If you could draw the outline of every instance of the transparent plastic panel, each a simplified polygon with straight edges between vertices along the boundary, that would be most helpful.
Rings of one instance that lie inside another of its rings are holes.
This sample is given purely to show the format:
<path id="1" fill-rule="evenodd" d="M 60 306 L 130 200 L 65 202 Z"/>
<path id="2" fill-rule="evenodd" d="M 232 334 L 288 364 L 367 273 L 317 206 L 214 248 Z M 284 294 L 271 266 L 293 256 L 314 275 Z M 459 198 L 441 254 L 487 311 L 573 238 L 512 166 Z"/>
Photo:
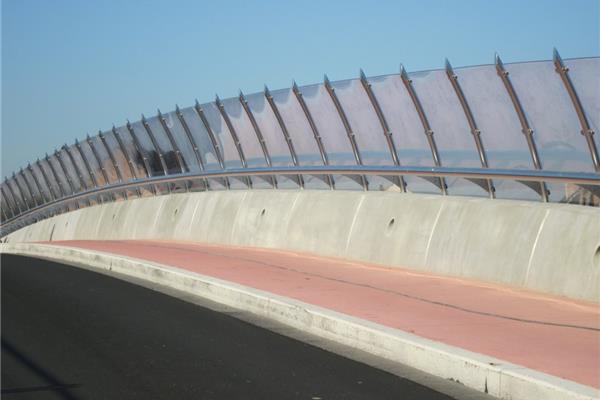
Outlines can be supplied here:
<path id="1" fill-rule="evenodd" d="M 595 133 L 596 147 L 598 145 L 600 134 L 600 58 L 583 58 L 577 59 L 563 60 L 564 65 L 569 68 L 568 74 L 581 103 L 587 118 L 588 122 Z M 588 160 L 592 162 L 588 150 L 588 156 L 583 160 Z M 581 130 L 580 125 L 578 130 Z"/>
<path id="2" fill-rule="evenodd" d="M 230 98 L 221 101 L 232 125 L 240 141 L 246 160 L 248 167 L 263 167 L 267 166 L 266 160 L 256 133 L 249 119 L 238 98 Z"/>
<path id="3" fill-rule="evenodd" d="M 50 166 L 49 162 L 43 159 L 38 162 L 39 167 L 44 173 L 47 180 L 43 179 L 47 182 L 47 185 L 51 187 L 54 194 L 55 198 L 59 199 L 59 198 L 63 197 L 63 192 L 61 187 L 59 183 L 55 178 Z"/>
<path id="4" fill-rule="evenodd" d="M 351 144 L 338 112 L 329 94 L 323 84 L 302 86 L 300 90 L 321 137 L 331 165 L 356 165 L 356 161 L 353 153 Z"/>
<path id="5" fill-rule="evenodd" d="M 542 168 L 547 170 L 568 171 L 593 171 L 593 165 L 590 159 L 589 152 L 585 138 L 580 134 L 581 128 L 573 105 L 559 75 L 552 61 L 527 63 L 507 64 L 505 66 L 526 115 L 529 123 L 534 132 L 534 138 L 542 164 Z"/>
<path id="6" fill-rule="evenodd" d="M 17 189 L 15 193 L 20 196 L 23 202 L 28 209 L 34 208 L 36 206 L 28 188 L 23 177 L 19 172 L 13 178 L 14 185 Z"/>
<path id="7" fill-rule="evenodd" d="M 95 179 L 98 186 L 104 186 L 108 183 L 104 178 L 101 168 L 101 166 L 95 156 L 89 143 L 85 140 L 79 143 L 80 148 L 82 155 L 85 159 Z"/>
<path id="8" fill-rule="evenodd" d="M 332 82 L 332 86 L 345 113 L 356 139 L 356 141 L 362 159 L 363 165 L 393 165 L 393 160 L 381 124 L 364 88 L 360 80 L 354 79 L 344 81 Z"/>
<path id="9" fill-rule="evenodd" d="M 414 89 L 417 94 L 429 123 L 434 133 L 434 139 L 437 146 L 442 167 L 463 167 L 480 168 L 481 164 L 473 137 L 463 110 L 445 71 L 437 70 L 409 74 Z M 459 178 L 449 178 L 445 180 L 450 194 L 488 196 L 482 187 L 472 182 Z"/>
<path id="10" fill-rule="evenodd" d="M 295 149 L 298 161 L 300 165 L 323 165 L 323 161 L 315 138 L 308 121 L 295 95 L 291 89 L 283 89 L 270 92 L 272 96 L 275 104 L 287 129 Z"/>
<path id="11" fill-rule="evenodd" d="M 183 118 L 188 127 L 201 155 L 206 170 L 217 170 L 221 169 L 219 162 L 219 157 L 204 124 L 194 108 L 193 106 L 180 110 Z M 231 145 L 233 144 L 230 137 Z M 220 149 L 223 146 L 219 145 Z"/>
<path id="12" fill-rule="evenodd" d="M 246 96 L 247 103 L 264 138 L 272 161 L 272 165 L 277 166 L 293 166 L 291 153 L 283 132 L 270 104 L 269 104 L 263 92 Z"/>
<path id="13" fill-rule="evenodd" d="M 226 168 L 241 168 L 242 164 L 232 136 L 217 106 L 213 103 L 206 103 L 201 106 L 208 123 L 222 151 L 224 163 Z M 186 115 L 186 121 L 193 121 L 192 119 L 188 119 Z"/>
<path id="14" fill-rule="evenodd" d="M 38 205 L 42 205 L 46 202 L 31 172 L 28 168 L 22 170 L 22 174 L 28 185 L 27 188 L 33 197 L 35 201 Z"/>
<path id="15" fill-rule="evenodd" d="M 401 165 L 410 166 L 434 166 L 431 151 L 426 138 L 423 127 L 418 117 L 411 99 L 399 75 L 388 75 L 377 77 L 368 78 L 372 90 L 385 117 L 393 137 Z M 407 190 L 420 193 L 440 193 L 440 189 L 429 181 L 418 177 L 406 176 Z"/>
<path id="16" fill-rule="evenodd" d="M 203 170 L 199 162 L 194 149 L 194 143 L 198 144 L 192 134 L 193 143 L 189 138 L 175 111 L 163 115 L 164 120 L 167 127 L 170 131 L 184 161 L 186 169 L 186 172 L 193 172 L 197 173 Z"/>
<path id="17" fill-rule="evenodd" d="M 122 126 L 115 129 L 118 134 L 125 152 L 124 154 L 112 131 L 105 133 L 105 138 L 112 151 L 120 171 L 124 180 L 137 179 L 153 176 L 147 169 L 144 162 L 146 155 L 142 150 L 137 148 L 131 134 L 126 126 Z M 133 168 L 133 176 L 128 161 L 129 159 Z"/>
<path id="18" fill-rule="evenodd" d="M 42 172 L 40 163 L 39 161 L 31 165 L 31 169 L 33 174 L 37 180 L 38 184 L 41 189 L 44 200 L 46 202 L 52 201 L 53 197 L 47 182 Z"/>
<path id="19" fill-rule="evenodd" d="M 141 148 L 139 149 L 147 159 L 148 164 L 150 168 L 150 176 L 161 176 L 165 174 L 165 172 L 158 152 L 151 140 L 146 130 L 141 121 L 136 121 L 138 122 L 131 123 L 131 127 Z"/>
<path id="20" fill-rule="evenodd" d="M 167 168 L 167 174 L 178 174 L 182 173 L 182 168 L 178 161 L 176 153 L 158 117 L 150 117 L 146 121 L 158 146 L 158 150 L 162 155 Z"/>
<path id="21" fill-rule="evenodd" d="M 85 188 L 89 189 L 94 187 L 94 184 L 80 152 L 76 145 L 72 145 L 68 148 L 71 155 L 70 161 L 71 160 L 76 164 L 76 173 L 81 174 L 80 182 L 82 180 L 85 186 Z"/>
<path id="22" fill-rule="evenodd" d="M 61 149 L 57 152 L 65 172 L 69 180 L 74 193 L 81 192 L 83 189 L 81 183 L 80 177 L 75 167 L 65 149 Z"/>
<path id="23" fill-rule="evenodd" d="M 1 183 L 0 185 L 2 189 L 0 192 L 2 193 L 2 204 L 0 205 L 3 209 L 8 218 L 11 218 L 18 214 L 18 209 L 12 199 L 9 192 L 8 193 L 8 188 L 5 183 Z"/>
<path id="24" fill-rule="evenodd" d="M 7 183 L 15 202 L 17 203 L 17 207 L 21 210 L 21 213 L 25 212 L 29 208 L 21 191 L 13 177 L 7 179 Z"/>
<path id="25" fill-rule="evenodd" d="M 55 174 L 62 191 L 63 196 L 67 196 L 73 194 L 73 189 L 71 185 L 64 172 L 64 171 L 55 154 L 53 154 L 48 157 L 48 161 L 52 168 Z"/>

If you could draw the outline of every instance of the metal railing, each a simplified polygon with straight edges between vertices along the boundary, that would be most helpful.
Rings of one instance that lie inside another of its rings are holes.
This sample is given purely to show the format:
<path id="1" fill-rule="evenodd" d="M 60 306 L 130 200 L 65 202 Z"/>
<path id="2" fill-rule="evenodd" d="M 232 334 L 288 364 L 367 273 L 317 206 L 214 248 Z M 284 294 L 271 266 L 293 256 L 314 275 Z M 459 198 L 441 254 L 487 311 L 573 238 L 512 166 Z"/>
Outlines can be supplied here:
<path id="1" fill-rule="evenodd" d="M 399 74 L 368 78 L 362 71 L 358 79 L 332 82 L 326 76 L 322 84 L 291 88 L 240 96 L 175 110 L 118 127 L 67 146 L 13 174 L 0 185 L 2 235 L 59 212 L 106 202 L 183 191 L 256 188 L 387 190 L 575 203 L 598 206 L 600 195 L 600 169 L 594 133 L 600 124 L 600 95 L 596 90 L 600 58 L 562 60 L 555 50 L 552 61 L 505 64 L 496 55 L 495 64 L 454 69 L 447 60 L 443 70 L 409 73 L 402 67 Z"/>

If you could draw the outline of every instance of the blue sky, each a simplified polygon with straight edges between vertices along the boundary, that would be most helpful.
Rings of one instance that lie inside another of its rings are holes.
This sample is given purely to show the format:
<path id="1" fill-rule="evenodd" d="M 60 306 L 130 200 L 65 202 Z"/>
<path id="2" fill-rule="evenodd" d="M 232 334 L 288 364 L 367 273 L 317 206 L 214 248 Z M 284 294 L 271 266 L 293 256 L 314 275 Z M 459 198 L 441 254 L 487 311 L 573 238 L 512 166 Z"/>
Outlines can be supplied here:
<path id="1" fill-rule="evenodd" d="M 261 90 L 265 82 L 272 89 L 289 86 L 293 78 L 300 84 L 318 83 L 326 72 L 332 80 L 356 77 L 361 67 L 369 76 L 397 72 L 399 63 L 403 63 L 409 71 L 440 68 L 447 56 L 455 66 L 491 63 L 496 50 L 506 62 L 550 58 L 555 45 L 564 58 L 600 55 L 600 0 L 477 1 L 473 0 L 366 1 L 223 1 L 53 0 L 2 0 L 2 177 L 60 145 L 124 122 L 126 118 L 137 120 L 140 115 L 172 110 L 176 103 L 182 106 L 213 100 L 215 92 L 223 98 L 237 95 L 239 88 L 247 94 Z"/>

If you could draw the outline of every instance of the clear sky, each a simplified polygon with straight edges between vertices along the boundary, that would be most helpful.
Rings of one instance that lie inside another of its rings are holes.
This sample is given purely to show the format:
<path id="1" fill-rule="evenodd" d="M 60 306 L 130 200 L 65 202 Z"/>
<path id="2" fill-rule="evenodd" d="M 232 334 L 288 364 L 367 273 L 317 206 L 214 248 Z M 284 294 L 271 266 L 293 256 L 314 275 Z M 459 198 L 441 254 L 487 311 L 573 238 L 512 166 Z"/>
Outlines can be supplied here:
<path id="1" fill-rule="evenodd" d="M 445 56 L 456 66 L 491 63 L 496 50 L 506 62 L 551 58 L 553 46 L 557 47 L 564 58 L 599 55 L 600 0 L 502 0 L 339 1 L 333 0 L 271 1 L 39 0 L 2 0 L 2 177 L 66 142 L 124 123 L 125 119 L 136 120 L 140 115 L 172 110 L 176 103 L 182 106 L 213 100 L 215 92 L 223 98 L 237 95 L 239 88 L 247 94 L 261 90 L 265 82 L 272 89 L 289 86 L 294 78 L 300 84 L 318 83 L 326 72 L 332 80 L 356 77 L 361 66 L 370 75 L 395 73 L 402 62 L 409 71 L 442 68 Z"/>

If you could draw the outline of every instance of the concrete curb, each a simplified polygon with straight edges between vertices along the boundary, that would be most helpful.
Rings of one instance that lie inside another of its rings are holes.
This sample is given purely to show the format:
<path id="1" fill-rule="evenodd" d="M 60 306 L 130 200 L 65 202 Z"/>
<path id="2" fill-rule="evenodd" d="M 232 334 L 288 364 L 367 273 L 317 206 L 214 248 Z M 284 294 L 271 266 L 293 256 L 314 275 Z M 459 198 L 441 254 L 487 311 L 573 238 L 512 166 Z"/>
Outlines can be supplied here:
<path id="1" fill-rule="evenodd" d="M 600 398 L 600 390 L 532 370 L 497 359 L 415 336 L 411 334 L 302 302 L 240 285 L 168 266 L 112 254 L 80 249 L 30 243 L 6 244 L 0 246 L 0 253 L 23 255 L 130 276 L 188 293 L 273 320 L 325 339 L 346 345 L 386 359 L 406 365 L 438 377 L 458 382 L 468 387 L 502 399 L 543 399 L 552 400 L 567 399 L 588 400 Z"/>

